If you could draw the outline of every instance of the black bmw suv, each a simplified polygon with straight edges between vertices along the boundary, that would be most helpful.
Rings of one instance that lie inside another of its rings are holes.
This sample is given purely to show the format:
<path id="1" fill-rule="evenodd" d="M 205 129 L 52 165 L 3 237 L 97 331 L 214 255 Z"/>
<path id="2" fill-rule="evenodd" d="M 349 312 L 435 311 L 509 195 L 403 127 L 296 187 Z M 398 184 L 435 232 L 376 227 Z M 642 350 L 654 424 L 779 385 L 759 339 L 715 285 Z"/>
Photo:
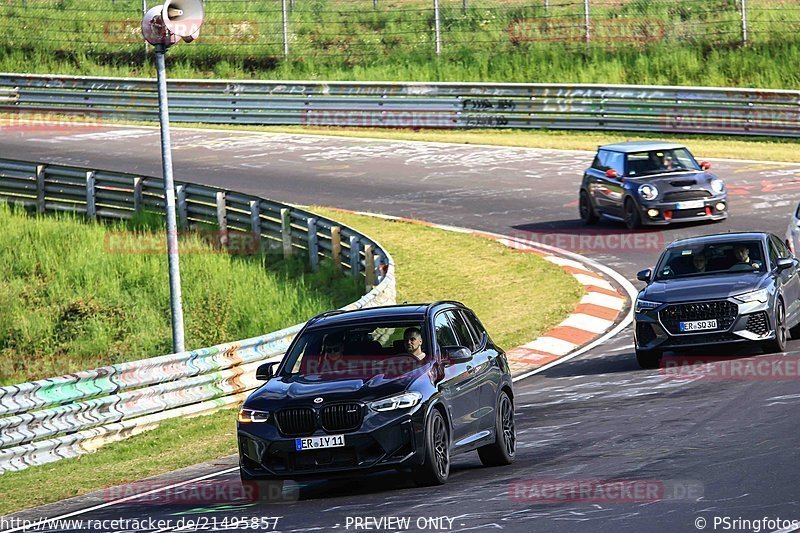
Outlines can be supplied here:
<path id="1" fill-rule="evenodd" d="M 768 352 L 785 352 L 788 335 L 800 338 L 800 274 L 798 262 L 781 239 L 770 233 L 729 233 L 678 240 L 672 243 L 662 252 L 654 271 L 648 269 L 638 273 L 637 278 L 648 285 L 639 292 L 635 305 L 635 324 L 634 335 L 637 360 L 643 368 L 658 367 L 662 352 L 732 343 L 758 343 Z"/>
<path id="2" fill-rule="evenodd" d="M 579 209 L 582 220 L 587 224 L 594 224 L 602 216 L 610 219 L 623 221 L 629 229 L 636 229 L 644 225 L 666 225 L 679 222 L 714 221 L 725 219 L 728 215 L 727 194 L 723 181 L 708 171 L 711 165 L 706 162 L 698 163 L 686 147 L 673 143 L 650 141 L 633 141 L 600 146 L 591 167 L 585 171 L 579 194 Z"/>
<path id="3" fill-rule="evenodd" d="M 248 397 L 239 414 L 237 428 L 242 481 L 323 478 L 387 469 L 410 469 L 416 482 L 422 485 L 443 484 L 448 478 L 451 455 L 477 450 L 484 465 L 508 465 L 514 460 L 516 443 L 512 380 L 504 351 L 495 344 L 473 312 L 458 302 L 439 302 L 425 305 L 404 305 L 325 313 L 310 320 L 292 342 L 281 362 L 261 365 L 257 376 L 267 382 Z"/>

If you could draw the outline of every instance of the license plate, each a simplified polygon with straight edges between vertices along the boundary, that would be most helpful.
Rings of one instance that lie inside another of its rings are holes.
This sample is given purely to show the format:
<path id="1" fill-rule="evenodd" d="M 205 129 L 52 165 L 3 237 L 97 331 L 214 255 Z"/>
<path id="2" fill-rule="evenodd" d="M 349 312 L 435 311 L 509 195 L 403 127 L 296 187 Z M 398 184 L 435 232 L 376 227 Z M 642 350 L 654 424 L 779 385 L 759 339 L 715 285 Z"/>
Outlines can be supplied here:
<path id="1" fill-rule="evenodd" d="M 695 200 L 691 201 L 678 202 L 676 205 L 676 210 L 693 209 L 702 209 L 704 206 L 704 200 Z"/>
<path id="2" fill-rule="evenodd" d="M 299 438 L 296 439 L 296 451 L 340 447 L 345 447 L 344 435 L 332 435 L 330 436 Z"/>
<path id="3" fill-rule="evenodd" d="M 715 329 L 717 328 L 717 322 L 716 318 L 711 320 L 706 320 L 683 322 L 679 322 L 679 327 L 681 332 L 688 332 Z"/>

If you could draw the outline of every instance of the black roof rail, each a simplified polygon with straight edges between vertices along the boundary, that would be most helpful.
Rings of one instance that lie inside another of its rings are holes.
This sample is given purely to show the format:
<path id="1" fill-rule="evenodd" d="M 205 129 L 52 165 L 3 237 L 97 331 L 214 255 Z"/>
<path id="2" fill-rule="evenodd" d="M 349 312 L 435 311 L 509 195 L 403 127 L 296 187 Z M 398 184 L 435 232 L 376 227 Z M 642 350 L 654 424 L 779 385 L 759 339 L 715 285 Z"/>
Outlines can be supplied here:
<path id="1" fill-rule="evenodd" d="M 332 310 L 321 313 L 313 317 L 306 322 L 309 324 L 313 323 L 316 321 L 323 318 L 330 316 L 346 313 L 348 311 L 341 309 Z"/>

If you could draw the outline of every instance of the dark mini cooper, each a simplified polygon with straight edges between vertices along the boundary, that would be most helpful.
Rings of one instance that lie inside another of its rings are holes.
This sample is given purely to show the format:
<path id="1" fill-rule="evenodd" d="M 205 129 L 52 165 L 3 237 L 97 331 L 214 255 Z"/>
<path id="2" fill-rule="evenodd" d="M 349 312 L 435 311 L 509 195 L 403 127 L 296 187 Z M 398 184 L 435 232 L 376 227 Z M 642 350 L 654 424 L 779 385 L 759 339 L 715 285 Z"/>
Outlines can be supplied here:
<path id="1" fill-rule="evenodd" d="M 665 225 L 675 222 L 712 221 L 728 218 L 727 193 L 723 181 L 709 172 L 710 164 L 706 162 L 698 163 L 683 145 L 662 142 L 636 141 L 603 146 L 599 148 L 591 167 L 585 171 L 579 195 L 579 209 L 582 220 L 587 224 L 595 224 L 600 216 L 623 221 L 629 229 L 636 229 L 644 225 Z"/>
<path id="2" fill-rule="evenodd" d="M 759 343 L 767 352 L 781 352 L 786 350 L 787 330 L 794 338 L 800 336 L 800 276 L 798 262 L 781 239 L 769 233 L 731 233 L 679 240 L 670 244 L 661 255 L 654 270 L 639 271 L 637 277 L 648 284 L 638 295 L 635 305 L 635 326 L 634 335 L 637 360 L 644 369 L 658 366 L 663 352 L 731 343 Z"/>
<path id="3" fill-rule="evenodd" d="M 409 469 L 418 484 L 442 484 L 448 479 L 451 456 L 476 449 L 484 465 L 508 465 L 514 460 L 516 443 L 512 381 L 505 353 L 494 343 L 474 313 L 457 301 L 420 305 L 401 305 L 345 312 L 336 310 L 311 319 L 293 341 L 281 362 L 262 365 L 256 374 L 267 382 L 248 397 L 240 411 L 237 428 L 242 481 L 323 478 L 386 469 Z"/>

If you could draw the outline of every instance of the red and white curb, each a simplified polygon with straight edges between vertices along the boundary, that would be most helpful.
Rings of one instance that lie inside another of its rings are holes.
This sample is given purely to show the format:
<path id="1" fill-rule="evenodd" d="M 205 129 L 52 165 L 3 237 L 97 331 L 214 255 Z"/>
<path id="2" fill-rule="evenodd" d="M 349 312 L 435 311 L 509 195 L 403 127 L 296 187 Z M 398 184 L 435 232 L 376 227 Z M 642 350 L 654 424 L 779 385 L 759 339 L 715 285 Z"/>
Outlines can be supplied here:
<path id="1" fill-rule="evenodd" d="M 634 301 L 637 291 L 625 277 L 609 268 L 578 254 L 547 245 L 525 241 L 504 235 L 383 214 L 334 208 L 334 210 L 389 220 L 413 223 L 442 230 L 486 237 L 523 252 L 533 253 L 558 266 L 571 275 L 583 286 L 586 292 L 570 315 L 558 325 L 533 341 L 511 349 L 506 352 L 515 380 L 521 379 L 579 355 L 618 333 L 632 321 L 632 307 L 629 303 Z"/>

